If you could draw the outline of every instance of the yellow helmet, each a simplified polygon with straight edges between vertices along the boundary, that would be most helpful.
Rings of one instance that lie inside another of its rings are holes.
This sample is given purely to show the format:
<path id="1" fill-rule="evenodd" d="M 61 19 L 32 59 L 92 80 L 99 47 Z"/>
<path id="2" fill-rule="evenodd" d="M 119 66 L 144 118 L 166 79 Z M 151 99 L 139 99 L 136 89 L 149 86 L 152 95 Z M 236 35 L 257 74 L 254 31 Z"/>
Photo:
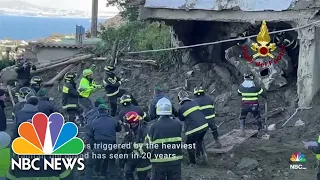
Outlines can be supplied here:
<path id="1" fill-rule="evenodd" d="M 85 77 L 93 74 L 93 71 L 90 69 L 85 69 L 83 72 L 83 76 Z"/>
<path id="2" fill-rule="evenodd" d="M 203 88 L 199 86 L 197 87 L 195 87 L 194 90 L 194 95 L 200 95 L 200 94 L 205 92 Z"/>

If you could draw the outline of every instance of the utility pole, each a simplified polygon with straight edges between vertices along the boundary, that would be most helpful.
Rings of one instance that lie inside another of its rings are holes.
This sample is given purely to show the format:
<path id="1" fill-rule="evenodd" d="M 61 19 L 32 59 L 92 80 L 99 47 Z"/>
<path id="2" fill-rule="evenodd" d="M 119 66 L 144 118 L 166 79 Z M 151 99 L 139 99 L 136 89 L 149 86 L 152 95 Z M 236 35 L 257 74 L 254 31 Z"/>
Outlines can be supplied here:
<path id="1" fill-rule="evenodd" d="M 92 0 L 92 9 L 91 24 L 91 37 L 97 37 L 97 28 L 98 12 L 98 0 Z"/>

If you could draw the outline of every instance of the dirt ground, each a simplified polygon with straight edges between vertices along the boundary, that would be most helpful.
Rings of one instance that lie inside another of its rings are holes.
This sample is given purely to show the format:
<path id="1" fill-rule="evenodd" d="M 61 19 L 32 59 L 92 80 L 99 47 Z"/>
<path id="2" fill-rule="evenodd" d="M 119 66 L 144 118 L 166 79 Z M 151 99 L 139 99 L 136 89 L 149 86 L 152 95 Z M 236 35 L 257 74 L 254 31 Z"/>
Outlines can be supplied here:
<path id="1" fill-rule="evenodd" d="M 316 179 L 316 167 L 317 163 L 314 155 L 303 147 L 302 140 L 316 140 L 320 127 L 318 120 L 320 116 L 318 112 L 320 105 L 320 98 L 318 94 L 314 100 L 311 110 L 305 110 L 296 114 L 284 128 L 268 132 L 271 136 L 269 140 L 254 137 L 247 140 L 241 144 L 236 146 L 230 151 L 224 154 L 209 155 L 209 164 L 205 166 L 200 165 L 196 168 L 189 168 L 184 160 L 183 171 L 183 177 L 187 180 L 238 180 L 242 179 L 251 180 L 282 180 L 286 179 L 295 180 L 309 180 Z M 240 98 L 237 93 L 237 89 L 242 80 L 242 76 L 227 64 L 198 64 L 191 68 L 183 66 L 177 69 L 173 68 L 165 71 L 161 71 L 155 67 L 143 65 L 122 64 L 117 67 L 117 73 L 127 81 L 122 85 L 128 90 L 130 90 L 145 110 L 147 109 L 148 102 L 152 99 L 154 86 L 158 84 L 162 86 L 177 108 L 178 107 L 177 94 L 181 87 L 185 86 L 185 79 L 194 79 L 196 84 L 200 84 L 207 89 L 207 91 L 215 101 L 217 117 L 216 119 L 217 123 L 224 122 L 219 129 L 219 133 L 222 135 L 233 129 L 238 129 L 239 123 Z M 271 110 L 280 107 L 284 107 L 285 111 L 268 119 L 268 125 L 289 117 L 296 109 L 295 81 L 290 84 L 276 92 L 268 92 L 268 109 Z M 306 155 L 307 162 L 303 164 L 307 169 L 305 170 L 290 170 L 289 165 L 289 159 L 294 152 L 301 152 Z M 49 88 L 49 95 L 53 97 L 61 103 L 61 93 L 57 93 L 62 84 Z M 104 63 L 96 64 L 95 77 L 97 82 L 102 82 Z M 51 78 L 62 69 L 57 69 L 45 75 L 41 74 L 47 79 Z M 295 127 L 294 124 L 299 118 L 305 122 L 305 126 Z M 73 70 L 78 70 L 79 75 L 84 68 L 91 66 L 85 63 L 82 67 L 77 67 Z M 95 93 L 91 100 L 98 96 L 102 96 L 106 93 L 102 90 Z M 213 138 L 209 133 L 205 141 L 209 141 Z M 261 104 L 262 114 L 264 101 L 262 99 Z M 253 126 L 247 128 L 257 128 Z"/>

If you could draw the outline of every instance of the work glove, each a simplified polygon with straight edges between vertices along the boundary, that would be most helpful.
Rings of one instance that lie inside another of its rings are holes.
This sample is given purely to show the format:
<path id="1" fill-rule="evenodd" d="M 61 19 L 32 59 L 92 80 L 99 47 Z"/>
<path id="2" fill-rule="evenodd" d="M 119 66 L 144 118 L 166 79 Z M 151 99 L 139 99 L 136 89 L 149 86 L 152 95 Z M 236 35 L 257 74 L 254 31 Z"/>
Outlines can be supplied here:
<path id="1" fill-rule="evenodd" d="M 103 85 L 95 85 L 95 88 L 99 89 L 103 88 Z"/>
<path id="2" fill-rule="evenodd" d="M 80 88 L 79 87 L 79 92 L 82 92 L 87 90 L 87 88 L 82 88 L 84 87 Z"/>

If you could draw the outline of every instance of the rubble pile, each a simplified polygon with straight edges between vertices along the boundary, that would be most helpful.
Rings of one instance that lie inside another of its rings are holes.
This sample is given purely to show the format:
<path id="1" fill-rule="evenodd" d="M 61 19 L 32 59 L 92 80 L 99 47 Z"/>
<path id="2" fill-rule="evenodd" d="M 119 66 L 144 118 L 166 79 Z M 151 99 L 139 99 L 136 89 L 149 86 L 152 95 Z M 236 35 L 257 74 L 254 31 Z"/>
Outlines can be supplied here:
<path id="1" fill-rule="evenodd" d="M 250 138 L 227 153 L 223 154 L 209 156 L 209 162 L 208 166 L 200 166 L 196 168 L 189 168 L 186 163 L 183 168 L 183 172 L 184 179 L 199 180 L 213 179 L 218 180 L 227 179 L 232 180 L 245 179 L 249 180 L 264 179 L 282 180 L 287 179 L 296 180 L 307 179 L 312 175 L 316 174 L 314 167 L 316 163 L 315 157 L 311 153 L 304 149 L 301 139 L 315 139 L 320 127 L 317 122 L 318 116 L 317 111 L 314 107 L 313 109 L 299 112 L 292 118 L 284 128 L 270 131 L 270 139 L 266 140 L 255 138 Z M 116 73 L 124 80 L 123 87 L 132 92 L 142 106 L 146 111 L 149 100 L 153 97 L 153 89 L 155 85 L 160 84 L 177 107 L 179 107 L 177 98 L 177 94 L 180 89 L 185 89 L 190 91 L 196 85 L 201 85 L 207 89 L 207 93 L 214 97 L 217 114 L 217 124 L 220 124 L 219 131 L 221 135 L 239 127 L 238 119 L 240 111 L 240 97 L 238 96 L 237 89 L 242 80 L 242 76 L 238 74 L 235 68 L 227 63 L 212 64 L 204 63 L 188 68 L 184 66 L 179 69 L 171 69 L 162 71 L 151 65 L 137 64 L 128 62 L 117 65 Z M 268 108 L 271 111 L 281 107 L 285 108 L 284 112 L 276 113 L 268 119 L 268 124 L 276 123 L 288 117 L 295 112 L 295 101 L 297 100 L 295 94 L 296 88 L 295 84 L 289 84 L 278 91 L 272 92 L 268 92 L 267 96 L 269 97 Z M 304 153 L 308 159 L 307 170 L 301 171 L 293 171 L 289 169 L 289 161 L 291 154 L 297 151 Z M 51 87 L 47 87 L 49 91 L 49 95 L 55 99 L 58 103 L 61 103 L 62 94 L 58 91 L 62 86 L 62 82 L 57 82 Z M 96 81 L 102 83 L 105 62 L 101 61 L 95 61 L 95 69 L 94 73 Z M 47 82 L 62 70 L 63 66 L 46 71 L 40 74 Z M 92 66 L 92 62 L 85 61 L 72 68 L 81 75 L 83 69 L 87 68 Z M 105 95 L 104 90 L 100 90 L 93 95 L 92 99 Z M 299 126 L 295 126 L 296 121 L 303 120 L 305 125 Z M 248 119 L 248 128 L 257 128 Z M 212 136 L 208 135 L 206 138 L 206 143 L 212 141 Z M 316 108 L 320 106 L 320 97 L 319 102 L 315 102 Z M 261 102 L 262 110 L 264 102 Z"/>

